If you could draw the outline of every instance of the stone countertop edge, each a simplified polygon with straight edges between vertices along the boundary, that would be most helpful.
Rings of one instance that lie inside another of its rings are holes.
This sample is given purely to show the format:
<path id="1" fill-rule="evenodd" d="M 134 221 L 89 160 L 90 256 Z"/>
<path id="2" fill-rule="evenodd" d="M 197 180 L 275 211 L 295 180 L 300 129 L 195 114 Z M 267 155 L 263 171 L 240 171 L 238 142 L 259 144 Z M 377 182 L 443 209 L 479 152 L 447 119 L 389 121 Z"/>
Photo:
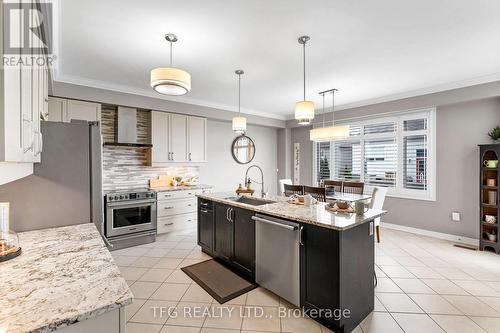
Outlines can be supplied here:
<path id="1" fill-rule="evenodd" d="M 361 218 L 357 216 L 353 213 L 349 214 L 341 214 L 328 212 L 324 207 L 325 203 L 320 203 L 311 207 L 299 205 L 289 204 L 286 198 L 276 196 L 263 199 L 252 197 L 255 199 L 276 201 L 277 202 L 256 206 L 225 199 L 225 197 L 236 197 L 235 193 L 227 193 L 212 193 L 196 194 L 197 197 L 232 206 L 241 208 L 276 217 L 318 226 L 339 231 L 344 231 L 354 227 L 371 221 L 386 214 L 386 210 L 375 210 L 371 209 Z M 332 220 L 339 220 L 334 224 L 332 224 Z"/>
<path id="2" fill-rule="evenodd" d="M 149 189 L 156 192 L 166 192 L 173 191 L 188 190 L 209 189 L 213 188 L 214 187 L 212 185 L 200 184 L 197 185 L 181 185 L 177 186 L 155 187 L 150 187 Z"/>
<path id="3" fill-rule="evenodd" d="M 0 332 L 49 332 L 84 321 L 131 304 L 133 300 L 133 295 L 114 260 L 93 223 L 85 223 L 76 225 L 23 232 L 18 234 L 22 251 L 20 256 L 8 261 L 0 263 L 0 271 L 2 275 L 0 282 Z"/>

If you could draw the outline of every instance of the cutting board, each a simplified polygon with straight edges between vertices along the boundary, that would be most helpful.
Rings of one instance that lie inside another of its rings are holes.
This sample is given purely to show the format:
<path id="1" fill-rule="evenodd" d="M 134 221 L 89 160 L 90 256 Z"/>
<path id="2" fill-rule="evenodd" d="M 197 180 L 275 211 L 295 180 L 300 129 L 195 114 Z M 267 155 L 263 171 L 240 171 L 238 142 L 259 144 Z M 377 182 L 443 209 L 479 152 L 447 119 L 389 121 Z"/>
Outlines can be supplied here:
<path id="1" fill-rule="evenodd" d="M 174 177 L 166 175 L 162 175 L 157 178 L 154 178 L 149 180 L 149 184 L 150 188 L 167 187 L 171 185 L 173 178 Z"/>

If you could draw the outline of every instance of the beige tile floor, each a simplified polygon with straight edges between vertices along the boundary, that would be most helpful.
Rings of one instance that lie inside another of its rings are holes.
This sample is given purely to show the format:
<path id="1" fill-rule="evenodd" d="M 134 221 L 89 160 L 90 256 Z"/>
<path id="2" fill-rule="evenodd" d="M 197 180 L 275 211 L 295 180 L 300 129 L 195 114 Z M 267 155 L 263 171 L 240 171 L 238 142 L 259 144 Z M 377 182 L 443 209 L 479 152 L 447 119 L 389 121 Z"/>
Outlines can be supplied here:
<path id="1" fill-rule="evenodd" d="M 378 285 L 375 290 L 375 310 L 355 329 L 354 333 L 390 333 L 395 332 L 418 333 L 500 333 L 500 256 L 485 252 L 473 251 L 455 247 L 449 242 L 402 232 L 382 229 L 382 243 L 376 245 L 376 270 L 378 277 Z M 309 319 L 283 318 L 278 317 L 279 307 L 290 307 L 285 301 L 262 288 L 256 289 L 225 304 L 221 305 L 182 272 L 180 268 L 209 258 L 196 244 L 196 230 L 188 230 L 178 233 L 159 236 L 156 243 L 111 252 L 135 296 L 135 301 L 126 310 L 128 333 L 170 332 L 197 333 L 247 333 L 270 332 L 322 333 L 331 331 Z M 260 306 L 269 318 L 263 319 L 251 315 L 245 307 Z M 170 310 L 172 315 L 164 314 L 159 315 L 159 307 Z M 233 312 L 229 316 L 228 307 Z"/>

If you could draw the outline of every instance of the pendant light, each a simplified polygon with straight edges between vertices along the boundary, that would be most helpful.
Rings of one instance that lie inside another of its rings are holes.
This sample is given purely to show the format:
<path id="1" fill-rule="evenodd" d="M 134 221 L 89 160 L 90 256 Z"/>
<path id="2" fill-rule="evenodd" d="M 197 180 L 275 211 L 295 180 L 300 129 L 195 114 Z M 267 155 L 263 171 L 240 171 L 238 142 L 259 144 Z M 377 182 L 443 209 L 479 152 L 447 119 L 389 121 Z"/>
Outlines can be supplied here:
<path id="1" fill-rule="evenodd" d="M 244 72 L 243 70 L 236 70 L 235 72 L 238 76 L 238 115 L 237 117 L 233 117 L 232 122 L 232 127 L 233 131 L 239 134 L 243 135 L 246 131 L 246 123 L 247 119 L 246 118 L 241 116 L 241 75 L 245 73 Z"/>
<path id="2" fill-rule="evenodd" d="M 335 125 L 334 120 L 334 105 L 335 101 L 334 96 L 337 89 L 332 89 L 325 91 L 319 93 L 323 98 L 323 126 L 321 127 L 310 130 L 310 140 L 315 141 L 332 141 L 345 139 L 349 137 L 349 133 L 350 127 L 347 125 Z M 332 93 L 332 125 L 328 127 L 325 126 L 324 98 L 326 93 Z"/>
<path id="3" fill-rule="evenodd" d="M 156 91 L 161 94 L 175 96 L 183 95 L 191 90 L 191 77 L 189 73 L 183 70 L 173 67 L 172 66 L 172 51 L 173 43 L 178 41 L 177 35 L 169 33 L 165 35 L 165 39 L 170 43 L 170 63 L 169 67 L 161 67 L 151 70 L 151 87 Z"/>
<path id="4" fill-rule="evenodd" d="M 302 125 L 306 125 L 310 124 L 311 120 L 314 119 L 314 102 L 306 100 L 306 89 L 305 80 L 306 70 L 305 53 L 305 49 L 306 43 L 310 40 L 310 36 L 302 36 L 298 38 L 299 45 L 300 43 L 303 47 L 303 100 L 296 103 L 294 111 L 295 113 L 295 117 L 298 121 L 298 124 Z"/>

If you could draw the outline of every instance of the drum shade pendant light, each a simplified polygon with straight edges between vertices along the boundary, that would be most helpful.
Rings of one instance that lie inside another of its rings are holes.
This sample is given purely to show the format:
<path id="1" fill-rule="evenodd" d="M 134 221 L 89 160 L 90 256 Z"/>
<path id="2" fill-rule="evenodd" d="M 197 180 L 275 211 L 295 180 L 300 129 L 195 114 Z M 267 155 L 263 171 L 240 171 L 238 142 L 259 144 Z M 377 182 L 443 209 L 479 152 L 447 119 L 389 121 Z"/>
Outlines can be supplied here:
<path id="1" fill-rule="evenodd" d="M 247 119 L 246 118 L 241 116 L 241 75 L 245 73 L 244 72 L 243 70 L 236 70 L 235 72 L 238 76 L 238 115 L 237 117 L 233 117 L 232 122 L 232 127 L 233 131 L 239 134 L 244 134 L 246 131 L 246 123 Z"/>
<path id="2" fill-rule="evenodd" d="M 151 87 L 156 91 L 161 94 L 175 96 L 183 95 L 191 90 L 191 75 L 187 72 L 178 68 L 172 67 L 172 49 L 173 43 L 177 42 L 178 39 L 176 35 L 170 33 L 165 35 L 165 39 L 170 43 L 170 67 L 161 67 L 151 70 Z"/>
<path id="3" fill-rule="evenodd" d="M 334 96 L 337 89 L 333 89 L 325 91 L 319 93 L 323 99 L 323 122 L 322 127 L 316 128 L 310 130 L 310 140 L 315 141 L 332 141 L 345 139 L 349 137 L 349 133 L 350 127 L 347 125 L 335 125 L 334 120 L 334 102 L 335 104 Z M 332 126 L 326 127 L 325 124 L 324 100 L 327 93 L 332 93 Z"/>
<path id="4" fill-rule="evenodd" d="M 298 38 L 299 45 L 300 43 L 303 47 L 303 100 L 296 103 L 294 111 L 295 111 L 295 118 L 300 125 L 305 125 L 310 124 L 311 120 L 314 119 L 314 102 L 306 100 L 306 88 L 305 81 L 306 70 L 305 49 L 306 43 L 310 40 L 310 36 L 302 36 Z"/>

